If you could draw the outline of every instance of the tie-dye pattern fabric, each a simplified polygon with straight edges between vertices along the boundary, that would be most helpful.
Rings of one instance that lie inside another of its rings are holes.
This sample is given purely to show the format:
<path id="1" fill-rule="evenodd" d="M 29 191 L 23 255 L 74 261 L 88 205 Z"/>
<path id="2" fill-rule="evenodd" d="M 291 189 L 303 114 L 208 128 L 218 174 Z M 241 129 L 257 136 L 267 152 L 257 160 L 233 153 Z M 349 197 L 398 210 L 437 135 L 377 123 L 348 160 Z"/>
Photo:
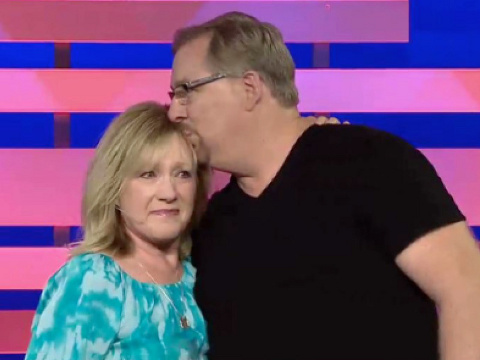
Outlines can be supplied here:
<path id="1" fill-rule="evenodd" d="M 184 262 L 184 275 L 181 282 L 188 305 L 186 313 L 191 327 L 182 330 L 179 318 L 168 299 L 162 293 L 158 285 L 139 282 L 124 272 L 112 258 L 101 254 L 84 254 L 73 258 L 50 278 L 42 294 L 32 325 L 32 337 L 25 360 L 188 360 L 206 360 L 207 343 L 205 322 L 193 297 L 193 287 L 195 279 L 195 270 L 189 262 Z M 186 307 L 181 299 L 182 289 L 180 283 L 162 286 L 181 312 Z"/>

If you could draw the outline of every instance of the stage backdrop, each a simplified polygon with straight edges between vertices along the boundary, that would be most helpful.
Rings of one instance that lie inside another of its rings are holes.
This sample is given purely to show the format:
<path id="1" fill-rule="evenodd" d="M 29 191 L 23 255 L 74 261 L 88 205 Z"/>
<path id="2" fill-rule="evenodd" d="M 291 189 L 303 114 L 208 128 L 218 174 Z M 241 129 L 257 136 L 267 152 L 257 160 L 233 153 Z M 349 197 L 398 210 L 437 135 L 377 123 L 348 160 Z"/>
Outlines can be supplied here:
<path id="1" fill-rule="evenodd" d="M 433 163 L 478 236 L 480 223 L 480 20 L 480 3 L 476 0 L 409 0 L 255 1 L 68 1 L 64 0 L 10 1 L 0 0 L 0 359 L 22 359 L 27 346 L 32 316 L 47 278 L 65 261 L 65 245 L 77 237 L 78 231 L 81 190 L 87 164 L 102 133 L 115 114 L 136 102 L 150 99 L 166 102 L 172 58 L 170 41 L 176 27 L 201 21 L 228 10 L 242 10 L 281 27 L 297 66 L 297 81 L 301 95 L 300 109 L 304 113 L 325 113 L 356 124 L 364 124 L 398 134 L 422 150 Z M 227 177 L 219 176 L 212 191 L 222 187 Z"/>

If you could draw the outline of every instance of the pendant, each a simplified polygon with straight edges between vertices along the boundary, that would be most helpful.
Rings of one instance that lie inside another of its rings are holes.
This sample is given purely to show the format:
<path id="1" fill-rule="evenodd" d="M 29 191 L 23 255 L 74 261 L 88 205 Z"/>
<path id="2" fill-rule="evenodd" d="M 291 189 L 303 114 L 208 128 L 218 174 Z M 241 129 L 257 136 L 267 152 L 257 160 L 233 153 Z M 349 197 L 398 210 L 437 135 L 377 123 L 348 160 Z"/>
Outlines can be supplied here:
<path id="1" fill-rule="evenodd" d="M 186 329 L 190 327 L 189 321 L 188 320 L 186 316 L 181 316 L 180 321 L 181 323 L 181 327 L 184 329 Z"/>

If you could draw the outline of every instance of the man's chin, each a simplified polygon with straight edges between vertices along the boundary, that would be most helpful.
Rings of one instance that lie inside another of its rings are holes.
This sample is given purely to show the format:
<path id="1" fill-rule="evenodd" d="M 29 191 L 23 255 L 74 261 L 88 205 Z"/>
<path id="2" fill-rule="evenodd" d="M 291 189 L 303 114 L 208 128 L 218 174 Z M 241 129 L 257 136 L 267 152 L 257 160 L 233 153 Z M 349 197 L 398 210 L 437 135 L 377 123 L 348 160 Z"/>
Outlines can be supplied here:
<path id="1" fill-rule="evenodd" d="M 210 161 L 209 153 L 205 147 L 200 145 L 201 146 L 194 147 L 195 153 L 196 151 L 197 162 L 200 164 L 208 164 Z"/>
<path id="2" fill-rule="evenodd" d="M 198 163 L 205 164 L 209 162 L 209 157 L 208 152 L 205 146 L 203 145 L 199 135 L 194 131 L 190 129 L 186 129 L 184 132 L 184 135 L 187 140 L 195 151 Z"/>

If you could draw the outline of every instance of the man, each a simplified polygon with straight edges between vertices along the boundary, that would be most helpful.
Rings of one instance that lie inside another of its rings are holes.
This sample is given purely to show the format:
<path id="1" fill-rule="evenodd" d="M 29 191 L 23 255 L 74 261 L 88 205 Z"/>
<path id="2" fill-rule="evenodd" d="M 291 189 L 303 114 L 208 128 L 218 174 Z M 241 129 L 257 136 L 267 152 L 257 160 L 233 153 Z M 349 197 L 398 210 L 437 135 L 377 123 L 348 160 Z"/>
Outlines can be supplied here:
<path id="1" fill-rule="evenodd" d="M 196 298 L 207 320 L 210 340 L 210 359 L 373 360 L 434 360 L 480 360 L 480 253 L 462 215 L 432 167 L 419 151 L 398 138 L 383 132 L 359 126 L 312 126 L 312 119 L 302 120 L 297 109 L 298 97 L 294 81 L 294 64 L 278 30 L 273 26 L 241 13 L 229 13 L 201 25 L 180 30 L 175 37 L 170 118 L 186 124 L 199 154 L 215 168 L 233 174 L 230 183 L 212 198 L 202 223 L 194 236 L 193 259 L 197 272 Z"/>

